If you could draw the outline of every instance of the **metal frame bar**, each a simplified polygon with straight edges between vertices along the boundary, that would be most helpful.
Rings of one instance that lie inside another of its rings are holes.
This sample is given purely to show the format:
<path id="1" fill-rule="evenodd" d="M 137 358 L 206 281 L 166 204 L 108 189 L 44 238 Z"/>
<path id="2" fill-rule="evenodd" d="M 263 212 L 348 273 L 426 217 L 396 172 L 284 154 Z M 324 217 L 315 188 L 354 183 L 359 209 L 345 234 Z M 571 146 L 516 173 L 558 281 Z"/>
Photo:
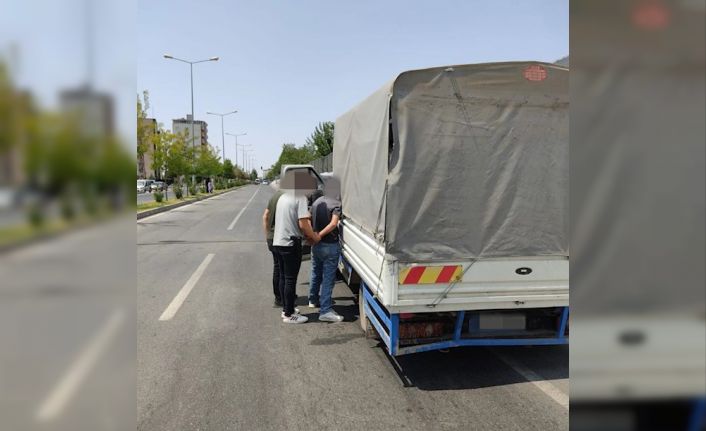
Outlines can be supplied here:
<path id="1" fill-rule="evenodd" d="M 565 338 L 566 326 L 568 321 L 569 311 L 569 307 L 567 306 L 568 307 L 563 307 L 561 320 L 560 323 L 557 335 L 558 338 Z"/>
<path id="2" fill-rule="evenodd" d="M 693 404 L 692 410 L 687 430 L 690 431 L 697 431 L 703 429 L 703 426 L 706 425 L 706 397 L 704 398 L 700 398 L 695 400 Z"/>
<path id="3" fill-rule="evenodd" d="M 368 318 L 386 345 L 388 353 L 393 356 L 465 346 L 517 346 L 540 345 L 560 345 L 569 343 L 568 338 L 564 335 L 569 315 L 569 307 L 562 307 L 561 321 L 556 337 L 546 338 L 485 338 L 467 339 L 461 338 L 466 311 L 457 311 L 453 339 L 439 342 L 403 347 L 399 347 L 399 314 L 387 313 L 371 293 L 365 282 L 361 280 L 360 286 L 361 298 L 364 302 L 364 310 L 366 315 L 359 318 Z"/>

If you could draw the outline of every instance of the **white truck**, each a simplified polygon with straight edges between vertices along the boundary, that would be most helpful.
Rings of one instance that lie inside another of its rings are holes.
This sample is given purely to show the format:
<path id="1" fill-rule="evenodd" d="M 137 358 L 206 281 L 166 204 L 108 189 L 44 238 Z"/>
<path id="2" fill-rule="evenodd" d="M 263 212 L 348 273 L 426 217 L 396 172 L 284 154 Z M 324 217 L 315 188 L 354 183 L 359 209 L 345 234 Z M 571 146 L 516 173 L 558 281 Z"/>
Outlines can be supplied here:
<path id="1" fill-rule="evenodd" d="M 340 225 L 342 242 L 341 271 L 352 289 L 359 288 L 360 322 L 364 330 L 376 330 L 392 356 L 452 347 L 476 345 L 548 345 L 568 343 L 569 269 L 568 223 L 569 215 L 568 111 L 569 107 L 568 68 L 540 62 L 509 62 L 432 68 L 404 72 L 336 120 L 332 172 L 341 179 L 343 217 Z"/>

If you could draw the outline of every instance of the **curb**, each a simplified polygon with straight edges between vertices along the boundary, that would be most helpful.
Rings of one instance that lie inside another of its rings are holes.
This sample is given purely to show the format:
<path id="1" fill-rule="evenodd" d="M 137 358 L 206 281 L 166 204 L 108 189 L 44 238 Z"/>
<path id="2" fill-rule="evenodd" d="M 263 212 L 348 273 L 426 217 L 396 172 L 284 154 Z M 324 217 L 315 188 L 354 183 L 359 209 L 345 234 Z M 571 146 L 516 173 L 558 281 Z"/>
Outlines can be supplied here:
<path id="1" fill-rule="evenodd" d="M 238 190 L 246 185 L 242 185 L 229 190 L 204 196 L 198 197 L 195 199 L 174 204 L 142 211 L 136 214 L 137 220 L 174 209 L 214 197 L 219 196 Z"/>

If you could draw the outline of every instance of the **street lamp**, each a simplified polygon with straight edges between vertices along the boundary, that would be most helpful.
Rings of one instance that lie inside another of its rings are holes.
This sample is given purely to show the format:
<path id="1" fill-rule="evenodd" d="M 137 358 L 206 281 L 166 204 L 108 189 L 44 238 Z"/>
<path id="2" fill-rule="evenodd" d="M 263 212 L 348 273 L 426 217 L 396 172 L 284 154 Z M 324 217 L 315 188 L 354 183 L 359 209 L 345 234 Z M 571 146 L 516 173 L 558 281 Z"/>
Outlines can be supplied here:
<path id="1" fill-rule="evenodd" d="M 221 117 L 222 133 L 222 160 L 225 161 L 225 156 L 224 135 L 224 123 L 223 121 L 224 117 L 239 112 L 236 110 L 226 113 L 222 113 L 208 112 L 205 114 L 210 115 L 216 115 Z"/>
<path id="2" fill-rule="evenodd" d="M 249 144 L 245 144 L 247 145 L 241 145 L 242 150 L 243 148 L 242 155 L 243 159 L 244 169 L 247 170 L 247 167 L 245 167 L 246 159 L 246 148 L 252 146 Z M 237 145 L 236 147 L 236 152 L 237 150 Z"/>
<path id="3" fill-rule="evenodd" d="M 192 148 L 196 147 L 194 143 L 195 141 L 194 116 L 194 103 L 193 80 L 193 65 L 195 64 L 212 61 L 218 61 L 220 57 L 211 57 L 205 60 L 191 61 L 175 57 L 169 54 L 165 54 L 162 56 L 166 59 L 170 59 L 178 61 L 189 64 L 190 68 L 191 97 L 191 132 Z M 192 183 L 194 180 L 194 175 L 192 175 Z"/>
<path id="4" fill-rule="evenodd" d="M 244 152 L 244 163 L 246 163 L 246 171 L 248 174 L 249 175 L 250 174 L 251 166 L 251 159 L 252 155 L 251 154 L 254 150 L 249 149 L 245 151 Z M 246 158 L 245 153 L 247 151 L 247 156 Z"/>
<path id="5" fill-rule="evenodd" d="M 237 152 L 238 148 L 238 136 L 243 136 L 247 135 L 247 132 L 242 133 L 238 134 L 234 134 L 226 132 L 226 134 L 230 135 L 235 137 L 236 153 L 235 152 L 236 157 L 235 158 L 235 166 L 238 166 L 238 156 Z"/>

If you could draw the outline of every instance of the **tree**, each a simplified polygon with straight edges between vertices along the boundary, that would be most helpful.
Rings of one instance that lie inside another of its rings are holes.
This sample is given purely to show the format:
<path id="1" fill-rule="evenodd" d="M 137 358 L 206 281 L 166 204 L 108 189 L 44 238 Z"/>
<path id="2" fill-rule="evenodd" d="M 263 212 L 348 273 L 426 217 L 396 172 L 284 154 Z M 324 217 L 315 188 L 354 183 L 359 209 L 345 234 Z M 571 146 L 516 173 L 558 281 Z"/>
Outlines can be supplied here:
<path id="1" fill-rule="evenodd" d="M 254 169 L 253 169 L 250 174 L 250 179 L 252 180 L 256 180 L 258 177 L 257 171 Z"/>
<path id="2" fill-rule="evenodd" d="M 161 180 L 164 171 L 166 167 L 166 160 L 171 143 L 174 139 L 174 134 L 163 129 L 160 125 L 156 133 L 149 138 L 154 149 L 152 157 L 152 164 L 151 169 L 155 172 L 157 179 Z"/>
<path id="3" fill-rule="evenodd" d="M 137 159 L 139 163 L 141 176 L 145 174 L 144 158 L 144 154 L 148 151 L 150 142 L 150 124 L 146 121 L 147 115 L 147 111 L 149 108 L 149 94 L 147 90 L 145 90 L 141 100 L 139 94 L 137 97 Z"/>
<path id="4" fill-rule="evenodd" d="M 319 122 L 311 136 L 306 139 L 306 144 L 314 149 L 317 157 L 323 157 L 329 154 L 333 151 L 334 135 L 334 123 L 329 121 L 324 122 Z"/>
<path id="5" fill-rule="evenodd" d="M 196 162 L 196 175 L 203 178 L 222 174 L 223 169 L 216 152 L 211 145 L 206 145 L 201 147 Z"/>
<path id="6" fill-rule="evenodd" d="M 222 172 L 223 177 L 227 179 L 233 179 L 235 178 L 235 174 L 234 167 L 230 159 L 226 159 L 223 163 L 223 167 Z"/>
<path id="7" fill-rule="evenodd" d="M 296 144 L 288 143 L 282 145 L 282 151 L 277 161 L 272 166 L 267 176 L 270 179 L 280 174 L 282 164 L 283 165 L 294 164 L 307 164 L 316 158 L 316 153 L 314 147 L 310 145 L 305 145 L 301 147 L 296 147 Z"/>
<path id="8" fill-rule="evenodd" d="M 166 152 L 165 163 L 168 178 L 174 178 L 177 182 L 183 175 L 188 175 L 191 171 L 192 150 L 191 146 L 186 144 L 186 139 L 184 134 L 176 134 L 170 133 L 169 136 L 170 143 Z"/>

